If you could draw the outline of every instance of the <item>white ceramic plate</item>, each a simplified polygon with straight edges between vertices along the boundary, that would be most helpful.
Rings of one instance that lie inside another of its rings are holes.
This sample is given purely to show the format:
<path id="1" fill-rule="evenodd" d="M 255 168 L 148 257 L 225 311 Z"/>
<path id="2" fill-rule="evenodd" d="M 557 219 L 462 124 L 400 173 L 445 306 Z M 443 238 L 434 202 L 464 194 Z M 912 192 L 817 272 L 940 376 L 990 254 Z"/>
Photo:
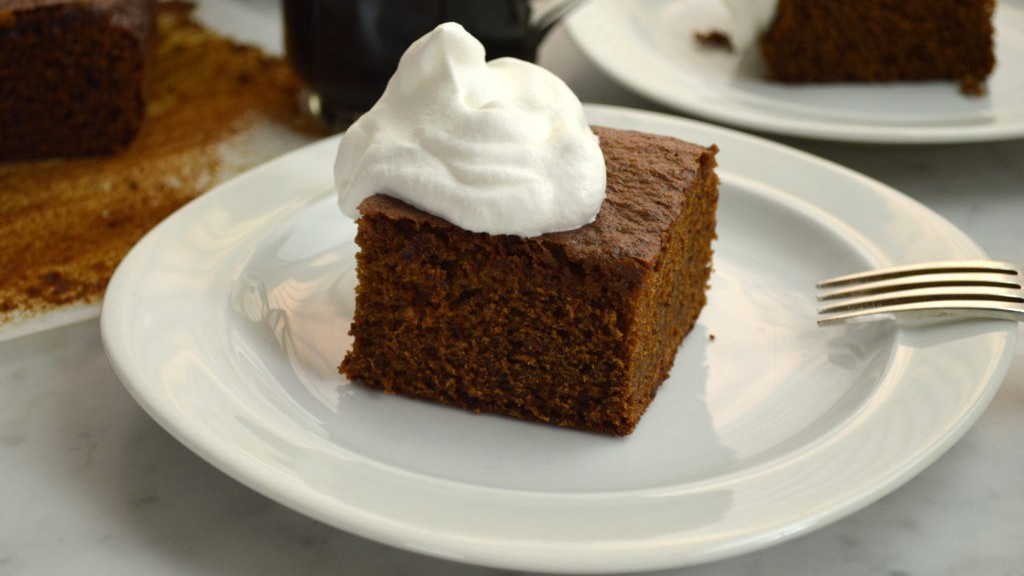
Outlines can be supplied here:
<path id="1" fill-rule="evenodd" d="M 347 330 L 353 310 L 354 225 L 335 209 L 331 171 L 338 139 L 326 140 L 279 159 L 217 188 L 158 225 L 126 258 L 109 285 L 101 319 L 102 334 L 113 365 L 129 390 L 157 421 L 200 456 L 265 495 L 329 524 L 394 546 L 460 561 L 515 569 L 585 572 L 655 569 L 723 558 L 795 537 L 855 511 L 898 487 L 949 448 L 981 414 L 1006 371 L 1017 333 L 1013 322 L 969 321 L 908 327 L 880 322 L 820 330 L 814 323 L 813 281 L 826 275 L 895 262 L 984 256 L 972 242 L 941 218 L 895 191 L 846 169 L 752 136 L 673 117 L 606 107 L 587 107 L 593 123 L 662 133 L 720 146 L 722 185 L 719 234 L 709 305 L 680 350 L 676 368 L 632 436 L 614 438 L 459 411 L 370 391 L 341 378 L 334 370 L 349 344 Z"/>
<path id="2" fill-rule="evenodd" d="M 0 342 L 11 340 L 32 334 L 87 320 L 96 319 L 100 314 L 101 307 L 98 302 L 63 306 L 49 311 L 11 316 L 0 321 Z"/>
<path id="3" fill-rule="evenodd" d="M 566 20 L 567 30 L 583 51 L 612 77 L 647 98 L 678 110 L 718 122 L 771 133 L 831 140 L 885 143 L 938 143 L 990 141 L 1024 136 L 1024 6 L 1024 0 L 999 0 L 994 17 L 997 65 L 988 82 L 988 95 L 980 98 L 963 97 L 953 82 L 901 83 L 886 85 L 833 84 L 793 86 L 763 81 L 763 63 L 756 46 L 732 53 L 698 47 L 693 37 L 695 32 L 733 29 L 732 17 L 722 0 L 589 0 Z"/>

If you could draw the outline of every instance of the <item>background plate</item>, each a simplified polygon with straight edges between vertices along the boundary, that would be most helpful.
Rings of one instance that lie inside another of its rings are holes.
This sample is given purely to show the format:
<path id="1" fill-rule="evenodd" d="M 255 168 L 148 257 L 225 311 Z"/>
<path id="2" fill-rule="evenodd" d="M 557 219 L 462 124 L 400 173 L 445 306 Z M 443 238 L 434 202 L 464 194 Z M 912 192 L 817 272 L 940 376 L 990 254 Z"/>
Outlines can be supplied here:
<path id="1" fill-rule="evenodd" d="M 883 143 L 941 143 L 987 141 L 1016 138 L 1024 136 L 1024 28 L 1024 0 L 999 0 L 994 18 L 997 65 L 987 84 L 989 93 L 983 97 L 964 97 L 952 81 L 871 85 L 849 84 L 787 85 L 763 81 L 763 62 L 756 46 L 732 53 L 699 47 L 693 33 L 716 29 L 728 31 L 733 27 L 731 15 L 722 0 L 590 0 L 566 19 L 567 31 L 584 52 L 609 75 L 644 96 L 669 107 L 715 121 L 765 132 L 821 139 Z"/>
<path id="2" fill-rule="evenodd" d="M 335 367 L 345 352 L 353 303 L 354 225 L 335 208 L 331 171 L 338 140 L 333 137 L 272 162 L 209 192 L 158 226 L 128 255 L 109 286 L 100 325 L 112 364 L 130 392 L 158 422 L 203 458 L 265 495 L 329 524 L 394 546 L 469 563 L 530 570 L 598 572 L 667 568 L 736 555 L 805 533 L 865 506 L 903 483 L 949 448 L 982 412 L 1003 377 L 1018 334 L 1015 323 L 970 321 L 905 326 L 879 322 L 819 330 L 814 323 L 813 281 L 823 276 L 876 265 L 936 258 L 984 257 L 970 240 L 928 209 L 876 182 L 800 152 L 732 131 L 662 115 L 591 105 L 587 112 L 593 123 L 656 132 L 721 147 L 722 198 L 715 270 L 707 308 L 680 350 L 676 367 L 633 436 L 614 438 L 468 413 L 369 391 L 338 376 Z"/>

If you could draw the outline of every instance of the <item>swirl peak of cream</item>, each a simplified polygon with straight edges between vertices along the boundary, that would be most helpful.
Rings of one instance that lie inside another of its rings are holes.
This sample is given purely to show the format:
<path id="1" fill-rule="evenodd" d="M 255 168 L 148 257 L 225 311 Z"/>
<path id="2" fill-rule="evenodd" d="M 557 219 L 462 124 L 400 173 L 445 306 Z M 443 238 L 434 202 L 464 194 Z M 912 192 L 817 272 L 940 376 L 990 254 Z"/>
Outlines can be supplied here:
<path id="1" fill-rule="evenodd" d="M 526 237 L 578 228 L 595 220 L 605 196 L 606 175 L 603 155 L 575 94 L 557 76 L 538 66 L 515 58 L 499 58 L 486 63 L 483 45 L 456 23 L 444 23 L 412 44 L 405 53 L 380 100 L 351 126 L 341 140 L 335 165 L 335 179 L 341 211 L 356 219 L 360 202 L 377 192 L 389 195 L 470 231 Z"/>

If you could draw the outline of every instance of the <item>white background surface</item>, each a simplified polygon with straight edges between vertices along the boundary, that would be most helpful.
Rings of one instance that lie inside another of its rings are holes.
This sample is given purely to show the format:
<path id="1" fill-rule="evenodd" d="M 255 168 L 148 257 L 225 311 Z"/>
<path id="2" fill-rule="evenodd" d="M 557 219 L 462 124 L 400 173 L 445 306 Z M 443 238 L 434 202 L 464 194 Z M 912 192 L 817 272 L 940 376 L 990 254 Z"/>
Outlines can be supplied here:
<path id="1" fill-rule="evenodd" d="M 440 560 L 370 542 L 326 526 L 272 502 L 222 474 L 171 438 L 140 409 L 114 375 L 100 345 L 98 322 L 90 321 L 0 344 L 0 574 L 396 574 L 481 576 L 506 572 Z M 1018 350 L 1002 388 L 976 426 L 942 458 L 893 494 L 862 511 L 811 534 L 766 550 L 711 564 L 664 572 L 678 576 L 733 574 L 880 574 L 888 576 L 927 574 L 1021 575 L 1024 525 L 1024 350 Z M 994 258 L 1022 262 L 1024 253 L 1024 141 L 964 145 L 880 146 L 783 140 L 789 144 L 857 169 L 918 199 L 966 232 Z M 558 28 L 542 48 L 541 63 L 563 77 L 584 101 L 660 109 L 602 76 Z M 238 7 L 253 24 L 247 32 L 277 44 L 273 6 L 264 0 L 261 11 L 223 1 L 204 4 L 204 15 L 232 15 Z"/>

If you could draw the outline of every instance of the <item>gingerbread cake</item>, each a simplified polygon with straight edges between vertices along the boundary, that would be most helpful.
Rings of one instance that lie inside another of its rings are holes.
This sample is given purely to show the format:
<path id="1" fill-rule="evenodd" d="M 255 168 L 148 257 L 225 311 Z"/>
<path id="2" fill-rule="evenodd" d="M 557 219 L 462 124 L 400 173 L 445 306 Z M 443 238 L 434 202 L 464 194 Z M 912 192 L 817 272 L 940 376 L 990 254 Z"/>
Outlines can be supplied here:
<path id="1" fill-rule="evenodd" d="M 324 136 L 295 104 L 303 85 L 284 60 L 230 38 L 198 20 L 190 3 L 164 0 L 157 7 L 157 42 L 149 71 L 146 117 L 138 134 L 128 147 L 115 154 L 65 159 L 0 162 L 0 300 L 0 341 L 37 328 L 80 308 L 97 310 L 112 273 L 130 248 L 159 221 L 210 188 L 277 155 Z"/>
<path id="2" fill-rule="evenodd" d="M 527 237 L 470 232 L 389 196 L 373 195 L 359 205 L 356 310 L 350 330 L 355 342 L 338 369 L 342 374 L 375 389 L 475 411 L 618 435 L 631 433 L 671 369 L 680 343 L 693 326 L 706 301 L 718 198 L 714 146 L 704 147 L 664 136 L 596 127 L 607 170 L 606 198 L 595 221 L 578 229 Z"/>
<path id="3" fill-rule="evenodd" d="M 112 152 L 123 148 L 136 136 L 144 117 L 146 72 L 154 41 L 156 0 L 0 0 L 0 159 L 29 159 L 56 156 L 79 156 Z"/>
<path id="4" fill-rule="evenodd" d="M 790 83 L 817 82 L 880 82 L 949 79 L 959 82 L 963 93 L 975 94 L 984 92 L 984 82 L 994 68 L 993 25 L 994 0 L 778 0 L 774 20 L 759 41 L 770 79 Z"/>

